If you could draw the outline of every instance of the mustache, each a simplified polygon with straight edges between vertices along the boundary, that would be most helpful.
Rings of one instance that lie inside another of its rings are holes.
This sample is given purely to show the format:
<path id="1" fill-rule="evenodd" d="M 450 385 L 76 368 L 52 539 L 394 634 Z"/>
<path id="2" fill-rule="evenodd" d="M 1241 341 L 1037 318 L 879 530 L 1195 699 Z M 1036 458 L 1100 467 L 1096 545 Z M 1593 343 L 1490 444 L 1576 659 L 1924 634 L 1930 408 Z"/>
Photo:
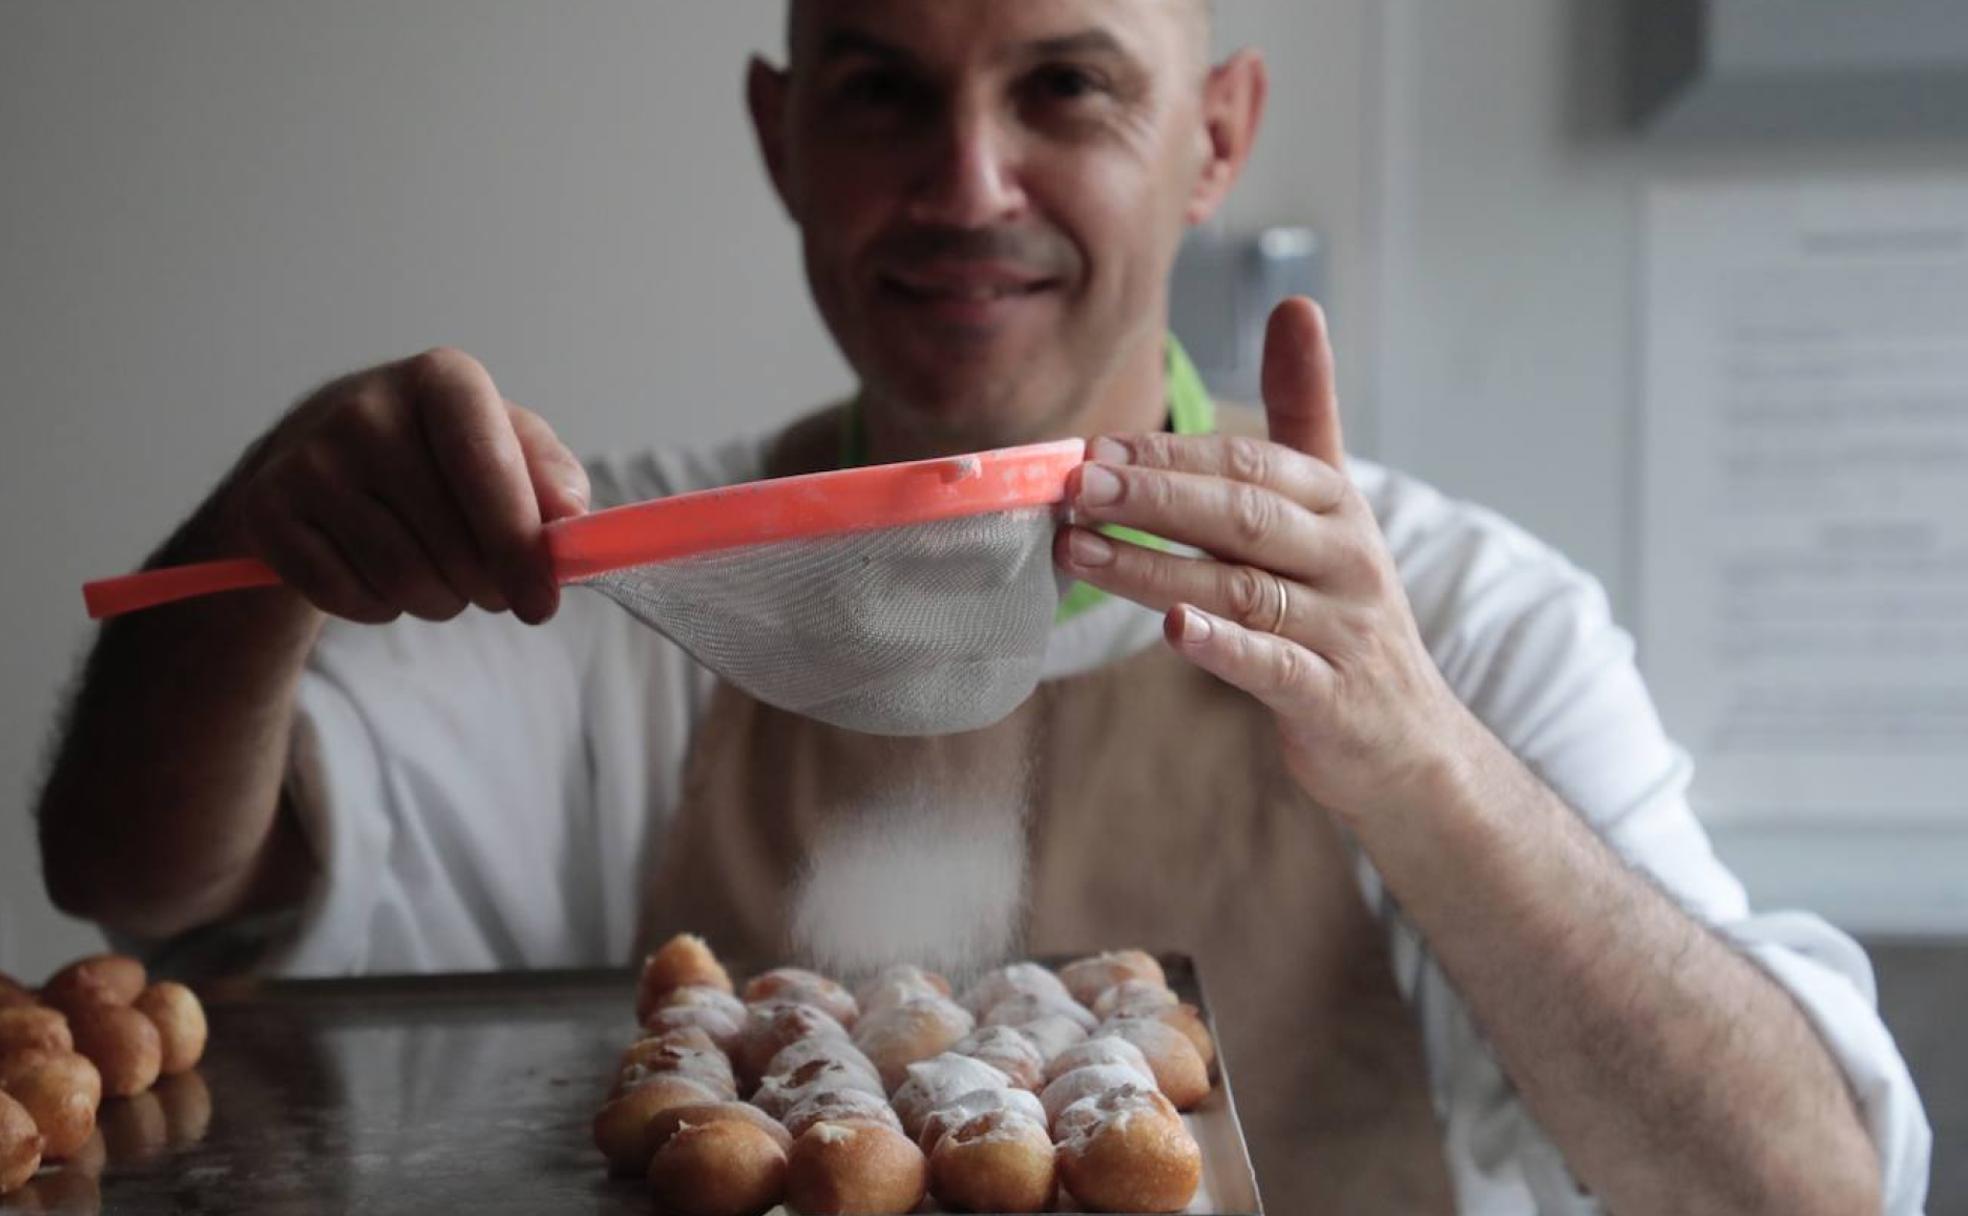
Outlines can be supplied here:
<path id="1" fill-rule="evenodd" d="M 883 268 L 901 269 L 941 262 L 987 262 L 1009 265 L 1043 278 L 1065 277 L 1078 269 L 1080 261 L 1077 249 L 1065 237 L 1052 229 L 1019 227 L 963 228 L 947 226 L 915 225 L 894 230 L 877 241 L 871 251 L 874 264 Z"/>

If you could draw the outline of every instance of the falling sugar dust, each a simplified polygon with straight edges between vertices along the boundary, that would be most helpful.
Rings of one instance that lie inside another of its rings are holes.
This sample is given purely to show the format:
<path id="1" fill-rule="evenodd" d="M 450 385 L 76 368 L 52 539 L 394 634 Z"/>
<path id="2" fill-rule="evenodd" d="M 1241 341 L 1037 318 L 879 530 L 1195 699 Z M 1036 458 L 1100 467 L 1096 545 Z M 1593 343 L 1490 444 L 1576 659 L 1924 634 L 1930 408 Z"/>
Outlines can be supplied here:
<path id="1" fill-rule="evenodd" d="M 1022 726 L 952 738 L 974 746 L 943 747 L 929 741 L 895 743 L 884 776 L 889 792 L 835 812 L 802 869 L 793 900 L 793 944 L 801 956 L 826 973 L 858 978 L 902 961 L 941 971 L 960 986 L 984 969 L 1015 954 L 1023 929 L 1027 874 L 1026 812 L 1029 805 L 1030 750 L 1040 732 Z"/>

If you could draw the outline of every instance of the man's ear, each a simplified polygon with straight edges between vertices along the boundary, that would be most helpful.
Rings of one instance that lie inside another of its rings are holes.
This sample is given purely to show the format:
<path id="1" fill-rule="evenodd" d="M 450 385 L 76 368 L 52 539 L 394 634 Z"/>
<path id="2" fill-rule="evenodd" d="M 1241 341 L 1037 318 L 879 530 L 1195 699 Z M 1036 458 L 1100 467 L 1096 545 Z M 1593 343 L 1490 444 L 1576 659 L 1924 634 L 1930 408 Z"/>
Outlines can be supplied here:
<path id="1" fill-rule="evenodd" d="M 791 213 L 793 209 L 786 167 L 786 110 L 789 88 L 789 77 L 786 70 L 774 67 L 756 54 L 749 62 L 746 85 L 748 108 L 764 165 L 783 206 Z"/>
<path id="2" fill-rule="evenodd" d="M 1217 210 L 1242 172 L 1260 128 L 1268 92 L 1268 70 L 1260 53 L 1244 49 L 1211 70 L 1203 90 L 1202 113 L 1204 157 L 1185 215 L 1190 225 L 1202 224 Z"/>

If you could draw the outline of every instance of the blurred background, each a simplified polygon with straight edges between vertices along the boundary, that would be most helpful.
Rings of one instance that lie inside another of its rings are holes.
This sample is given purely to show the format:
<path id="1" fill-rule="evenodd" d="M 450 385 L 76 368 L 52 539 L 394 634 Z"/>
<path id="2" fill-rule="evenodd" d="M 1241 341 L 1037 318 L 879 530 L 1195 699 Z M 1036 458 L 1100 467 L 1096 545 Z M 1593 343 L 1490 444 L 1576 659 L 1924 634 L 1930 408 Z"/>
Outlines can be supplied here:
<path id="1" fill-rule="evenodd" d="M 1281 287 L 1312 286 L 1333 314 L 1350 446 L 1504 512 L 1597 576 L 1638 639 L 1670 729 L 1696 755 L 1698 806 L 1759 905 L 1815 909 L 1865 938 L 1880 970 L 1881 999 L 1921 1082 L 1937 1134 L 1934 1212 L 1968 1212 L 1968 1058 L 1955 1036 L 1968 993 L 1968 535 L 1968 62 L 1968 10 L 1950 0 L 1796 1 L 1779 24 L 1745 0 L 1225 0 L 1219 40 L 1268 53 L 1274 92 L 1260 152 L 1222 221 L 1185 259 L 1179 322 L 1220 386 L 1248 383 L 1249 322 Z M 3 0 L 0 18 L 0 597 L 0 969 L 32 979 L 100 939 L 46 906 L 28 813 L 61 694 L 90 635 L 77 589 L 85 579 L 133 568 L 278 413 L 329 376 L 447 342 L 481 357 L 509 396 L 547 416 L 578 452 L 700 442 L 769 426 L 849 386 L 805 293 L 793 237 L 758 167 L 740 100 L 745 56 L 780 46 L 780 5 L 619 1 Z M 1830 602 L 1876 570 L 1819 561 L 1877 541 L 1903 556 L 1886 599 Z M 1805 574 L 1781 535 L 1731 527 L 1778 502 L 1807 528 Z M 1851 452 L 1871 473 L 1822 492 Z"/>

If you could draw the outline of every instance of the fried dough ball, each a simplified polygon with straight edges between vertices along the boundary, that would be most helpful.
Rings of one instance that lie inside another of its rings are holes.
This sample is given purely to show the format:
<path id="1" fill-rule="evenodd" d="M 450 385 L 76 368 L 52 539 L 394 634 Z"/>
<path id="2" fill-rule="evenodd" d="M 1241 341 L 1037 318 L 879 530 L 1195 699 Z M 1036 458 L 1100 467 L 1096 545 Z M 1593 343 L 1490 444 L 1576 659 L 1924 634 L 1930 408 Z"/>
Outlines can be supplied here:
<path id="1" fill-rule="evenodd" d="M 786 1179 L 786 1201 L 805 1216 L 840 1216 L 844 1214 L 897 1214 L 911 1212 L 921 1203 L 927 1191 L 928 1166 L 920 1149 L 902 1134 L 885 1127 L 822 1122 L 815 1124 L 797 1139 L 789 1158 Z"/>
<path id="2" fill-rule="evenodd" d="M 1101 993 L 1094 1003 L 1093 1011 L 1103 1022 L 1123 1018 L 1147 1018 L 1164 1022 L 1184 1034 L 1195 1048 L 1207 1067 L 1214 1065 L 1216 1052 L 1213 1038 L 1197 1007 L 1182 1001 L 1171 991 L 1142 981 L 1126 981 Z"/>
<path id="3" fill-rule="evenodd" d="M 41 1164 L 45 1140 L 34 1119 L 23 1105 L 8 1095 L 0 1092 L 0 1195 L 9 1194 L 19 1189 L 33 1177 Z"/>
<path id="4" fill-rule="evenodd" d="M 647 1176 L 660 1211 L 675 1216 L 756 1216 L 780 1203 L 787 1182 L 787 1154 L 768 1132 L 749 1122 L 728 1119 L 680 1126 L 651 1158 Z"/>
<path id="5" fill-rule="evenodd" d="M 42 1006 L 0 1007 L 0 1059 L 25 1051 L 36 1050 L 56 1052 L 72 1052 L 75 1046 L 71 1028 L 66 1017 L 60 1011 Z"/>
<path id="6" fill-rule="evenodd" d="M 1080 1022 L 1062 1014 L 1051 1014 L 1026 1022 L 1015 1027 L 1033 1043 L 1043 1058 L 1048 1062 L 1067 1049 L 1087 1039 L 1090 1033 Z"/>
<path id="7" fill-rule="evenodd" d="M 1151 1088 L 1155 1085 L 1153 1075 L 1139 1068 L 1124 1064 L 1101 1064 L 1078 1068 L 1062 1074 L 1048 1084 L 1040 1096 L 1050 1127 L 1057 1131 L 1057 1124 L 1063 1112 L 1079 1101 L 1128 1085 Z"/>
<path id="8" fill-rule="evenodd" d="M 147 973 L 143 964 L 135 958 L 117 954 L 102 954 L 77 960 L 56 972 L 43 987 L 41 997 L 43 1003 L 71 1014 L 92 1005 L 129 1005 L 147 986 Z"/>
<path id="9" fill-rule="evenodd" d="M 75 1050 L 88 1057 L 100 1071 L 106 1095 L 126 1097 L 150 1090 L 161 1073 L 162 1043 L 158 1028 L 142 1013 L 126 1005 L 99 1005 L 78 1010 L 71 1018 L 70 1026 L 75 1042 Z"/>
<path id="10" fill-rule="evenodd" d="M 747 1016 L 746 1006 L 732 994 L 709 986 L 686 985 L 670 991 L 658 999 L 656 1007 L 640 1021 L 645 1031 L 654 1034 L 694 1027 L 708 1035 L 717 1047 L 728 1054 L 733 1052 L 743 1032 Z"/>
<path id="11" fill-rule="evenodd" d="M 871 1124 L 888 1127 L 898 1132 L 902 1131 L 901 1121 L 886 1099 L 860 1090 L 831 1090 L 814 1094 L 792 1108 L 783 1120 L 788 1133 L 796 1139 L 816 1124 L 825 1122 L 847 1125 Z"/>
<path id="12" fill-rule="evenodd" d="M 1211 1088 L 1208 1068 L 1188 1038 L 1179 1030 L 1161 1021 L 1147 1018 L 1122 1018 L 1109 1021 L 1101 1028 L 1098 1038 L 1121 1038 L 1139 1048 L 1152 1070 L 1156 1084 L 1178 1110 L 1190 1110 L 1207 1098 Z"/>
<path id="13" fill-rule="evenodd" d="M 686 986 L 704 986 L 730 993 L 734 990 L 730 977 L 704 940 L 693 934 L 678 934 L 645 958 L 639 979 L 636 1002 L 637 1021 L 645 1024 L 663 996 L 675 989 Z"/>
<path id="14" fill-rule="evenodd" d="M 809 1038 L 824 1037 L 851 1042 L 846 1031 L 831 1015 L 814 1006 L 796 1003 L 766 1003 L 749 1007 L 746 1022 L 732 1057 L 740 1080 L 747 1090 L 756 1086 L 775 1056 L 791 1044 Z"/>
<path id="15" fill-rule="evenodd" d="M 1037 1213 L 1051 1210 L 1058 1185 L 1055 1150 L 1042 1124 L 1011 1110 L 1000 1110 L 982 1113 L 943 1136 L 930 1157 L 931 1190 L 941 1205 L 967 1211 L 1001 1213 Z"/>
<path id="16" fill-rule="evenodd" d="M 990 1008 L 981 1020 L 982 1025 L 999 1025 L 1022 1026 L 1042 1018 L 1057 1016 L 1067 1018 L 1089 1034 L 1098 1027 L 1099 1022 L 1090 1011 L 1075 1001 L 1045 995 L 1028 993 L 1009 997 Z"/>
<path id="17" fill-rule="evenodd" d="M 980 977 L 964 994 L 961 1002 L 974 1014 L 981 1018 L 993 1007 L 1014 996 L 1026 995 L 1043 996 L 1068 1001 L 1072 999 L 1070 992 L 1054 973 L 1037 963 L 1021 962 L 999 967 Z"/>
<path id="18" fill-rule="evenodd" d="M 724 1098 L 735 1099 L 737 1095 L 736 1081 L 729 1061 L 701 1031 L 694 1029 L 641 1039 L 626 1050 L 619 1065 L 614 1093 L 618 1095 L 660 1074 L 674 1074 L 704 1084 Z"/>
<path id="19" fill-rule="evenodd" d="M 734 1101 L 692 1104 L 667 1109 L 657 1114 L 650 1122 L 646 1131 L 647 1142 L 652 1152 L 659 1151 L 683 1125 L 699 1126 L 722 1121 L 746 1122 L 765 1132 L 784 1151 L 790 1151 L 794 1139 L 780 1122 L 750 1103 Z"/>
<path id="20" fill-rule="evenodd" d="M 765 1078 L 788 1076 L 818 1059 L 836 1063 L 879 1086 L 880 1074 L 872 1061 L 851 1042 L 822 1035 L 793 1042 L 773 1056 L 765 1071 Z"/>
<path id="21" fill-rule="evenodd" d="M 1091 1038 L 1064 1051 L 1047 1066 L 1046 1079 L 1049 1083 L 1072 1071 L 1093 1066 L 1116 1065 L 1132 1068 L 1144 1082 L 1153 1083 L 1155 1078 L 1152 1068 L 1141 1049 L 1126 1039 L 1116 1035 Z"/>
<path id="22" fill-rule="evenodd" d="M 607 1160 L 612 1173 L 639 1174 L 648 1170 L 652 1149 L 646 1137 L 651 1123 L 663 1110 L 685 1105 L 714 1103 L 722 1100 L 722 1095 L 700 1082 L 673 1074 L 661 1074 L 609 1100 L 595 1117 L 593 1131 L 595 1144 Z"/>
<path id="23" fill-rule="evenodd" d="M 714 1053 L 719 1050 L 714 1039 L 699 1027 L 684 1027 L 678 1029 L 647 1033 L 633 1042 L 624 1051 L 618 1063 L 618 1071 L 651 1056 L 659 1054 L 665 1049 L 674 1049 Z"/>
<path id="24" fill-rule="evenodd" d="M 1160 1009 L 1178 1004 L 1180 998 L 1164 985 L 1141 979 L 1129 979 L 1106 988 L 1097 995 L 1089 1007 L 1096 1016 L 1103 1020 L 1116 1016 L 1152 1015 Z"/>
<path id="25" fill-rule="evenodd" d="M 857 1090 L 878 1098 L 885 1098 L 886 1091 L 879 1081 L 837 1060 L 815 1059 L 786 1074 L 766 1077 L 752 1096 L 751 1101 L 767 1114 L 781 1119 L 803 1101 L 818 1093 L 848 1090 Z"/>
<path id="26" fill-rule="evenodd" d="M 911 964 L 894 964 L 884 968 L 855 991 L 855 996 L 863 1017 L 915 997 L 927 996 L 952 997 L 951 983 L 942 975 Z"/>
<path id="27" fill-rule="evenodd" d="M 105 1144 L 107 1160 L 113 1166 L 141 1165 L 155 1160 L 166 1152 L 170 1143 L 170 1129 L 167 1115 L 160 1099 L 154 1092 L 146 1091 L 129 1097 L 105 1101 L 98 1115 L 98 1126 Z"/>
<path id="28" fill-rule="evenodd" d="M 711 1008 L 743 1018 L 747 1005 L 733 993 L 713 986 L 697 984 L 689 984 L 673 988 L 656 999 L 655 1008 L 659 1010 L 683 1007 L 688 1008 Z"/>
<path id="29" fill-rule="evenodd" d="M 942 996 L 916 997 L 865 1017 L 854 1033 L 854 1042 L 875 1065 L 885 1087 L 892 1090 L 904 1082 L 910 1064 L 940 1055 L 974 1029 L 974 1017 L 959 1004 Z"/>
<path id="30" fill-rule="evenodd" d="M 1058 977 L 1077 1002 L 1090 1006 L 1104 990 L 1131 979 L 1163 987 L 1167 986 L 1164 970 L 1154 957 L 1137 948 L 1103 953 L 1080 959 L 1066 965 L 1059 970 Z"/>
<path id="31" fill-rule="evenodd" d="M 6 1092 L 27 1110 L 44 1136 L 42 1155 L 48 1160 L 63 1160 L 74 1154 L 93 1134 L 102 1097 L 102 1079 L 92 1062 L 77 1053 L 23 1052 L 0 1064 L 0 1092 Z"/>
<path id="32" fill-rule="evenodd" d="M 1079 1101 L 1062 1113 L 1055 1128 L 1061 1181 L 1080 1205 L 1093 1212 L 1171 1213 L 1183 1210 L 1191 1201 L 1201 1181 L 1200 1149 L 1165 1096 L 1143 1086 L 1125 1085 Z"/>
<path id="33" fill-rule="evenodd" d="M 1004 1073 L 982 1061 L 946 1052 L 934 1058 L 908 1065 L 906 1081 L 892 1094 L 891 1102 L 901 1120 L 904 1131 L 912 1138 L 919 1137 L 928 1118 L 936 1109 L 976 1090 L 1010 1088 L 1010 1080 Z"/>
<path id="34" fill-rule="evenodd" d="M 1146 981 L 1127 980 L 1104 991 L 1093 1002 L 1092 1011 L 1104 1022 L 1120 1018 L 1148 1018 L 1168 1023 L 1189 1038 L 1207 1065 L 1214 1063 L 1215 1049 L 1213 1040 L 1197 1006 L 1184 1002 L 1171 990 Z"/>
<path id="35" fill-rule="evenodd" d="M 190 989 L 179 983 L 162 980 L 143 989 L 132 1002 L 132 1006 L 149 1018 L 159 1031 L 162 1053 L 161 1074 L 176 1075 L 190 1070 L 201 1060 L 208 1040 L 208 1024 L 202 1004 Z"/>
<path id="36" fill-rule="evenodd" d="M 16 1053 L 0 1061 L 0 1090 L 10 1090 L 31 1075 L 45 1072 L 52 1066 L 73 1080 L 76 1087 L 88 1093 L 92 1104 L 100 1105 L 103 1095 L 100 1073 L 87 1058 L 75 1052 L 33 1049 Z"/>
<path id="37" fill-rule="evenodd" d="M 1044 1108 L 1036 1096 L 1028 1090 L 1001 1087 L 972 1091 L 935 1109 L 925 1121 L 917 1140 L 925 1154 L 932 1154 L 943 1137 L 951 1131 L 982 1115 L 995 1112 L 1007 1112 L 1025 1117 L 1044 1129 L 1048 1122 Z"/>
<path id="38" fill-rule="evenodd" d="M 1159 1010 L 1152 1015 L 1154 1019 L 1172 1027 L 1184 1035 L 1195 1049 L 1207 1069 L 1214 1068 L 1217 1056 L 1214 1039 L 1198 1008 L 1194 1005 L 1185 1002 Z"/>
<path id="39" fill-rule="evenodd" d="M 157 1096 L 165 1114 L 169 1145 L 174 1148 L 183 1148 L 202 1142 L 209 1130 L 212 1116 L 212 1098 L 210 1090 L 202 1076 L 195 1070 L 163 1077 L 152 1092 Z"/>
<path id="40" fill-rule="evenodd" d="M 1018 1028 L 1003 1026 L 979 1027 L 949 1048 L 952 1052 L 981 1060 L 1005 1072 L 1016 1086 L 1036 1093 L 1044 1085 L 1046 1060 L 1033 1040 Z"/>
<path id="41" fill-rule="evenodd" d="M 860 1012 L 856 998 L 838 982 L 810 970 L 794 967 L 780 967 L 761 973 L 746 984 L 743 995 L 746 1004 L 790 1002 L 811 1005 L 824 1010 L 845 1028 L 853 1028 Z"/>
<path id="42" fill-rule="evenodd" d="M 39 1003 L 34 993 L 25 986 L 4 973 L 0 973 L 0 1009 L 31 1006 Z"/>

